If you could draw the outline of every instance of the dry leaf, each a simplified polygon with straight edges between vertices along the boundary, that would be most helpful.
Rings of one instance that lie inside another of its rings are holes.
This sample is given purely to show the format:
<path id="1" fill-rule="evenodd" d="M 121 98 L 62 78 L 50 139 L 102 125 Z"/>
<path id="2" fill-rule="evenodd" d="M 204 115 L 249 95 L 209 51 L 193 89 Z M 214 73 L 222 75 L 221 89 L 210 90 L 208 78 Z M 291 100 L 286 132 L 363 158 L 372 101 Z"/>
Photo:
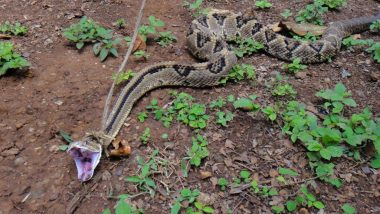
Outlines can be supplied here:
<path id="1" fill-rule="evenodd" d="M 211 177 L 212 175 L 212 173 L 208 171 L 200 171 L 200 177 L 201 179 L 205 179 Z"/>
<path id="2" fill-rule="evenodd" d="M 280 32 L 282 29 L 281 25 L 280 27 L 280 22 L 278 22 L 276 23 L 271 25 L 270 28 L 275 32 Z"/>
<path id="3" fill-rule="evenodd" d="M 145 50 L 147 46 L 143 39 L 142 39 L 141 35 L 138 34 L 135 41 L 134 46 L 132 50 L 132 53 L 138 50 Z"/>
<path id="4" fill-rule="evenodd" d="M 323 34 L 327 27 L 325 26 L 320 26 L 306 23 L 302 24 L 298 24 L 293 22 L 280 22 L 278 26 L 278 27 L 282 29 L 286 29 L 291 31 L 297 34 L 297 35 L 304 36 L 309 32 L 313 34 L 314 35 L 318 36 Z"/>
<path id="5" fill-rule="evenodd" d="M 6 34 L 0 34 L 0 39 L 11 39 L 11 36 Z"/>
<path id="6" fill-rule="evenodd" d="M 118 140 L 113 140 L 115 141 L 111 144 L 113 145 L 115 149 L 112 149 L 110 152 L 110 156 L 115 156 L 119 157 L 122 156 L 126 156 L 130 154 L 131 152 L 131 148 L 127 141 L 123 140 L 122 141 Z"/>

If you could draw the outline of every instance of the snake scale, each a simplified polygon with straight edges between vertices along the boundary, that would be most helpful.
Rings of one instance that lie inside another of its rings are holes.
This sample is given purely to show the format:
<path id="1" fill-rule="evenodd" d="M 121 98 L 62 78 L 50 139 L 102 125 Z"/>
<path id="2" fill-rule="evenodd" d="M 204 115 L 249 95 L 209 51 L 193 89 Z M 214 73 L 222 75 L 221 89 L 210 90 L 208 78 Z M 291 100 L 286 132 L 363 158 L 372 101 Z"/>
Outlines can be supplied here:
<path id="1" fill-rule="evenodd" d="M 380 12 L 376 16 L 355 18 L 331 23 L 320 40 L 313 42 L 303 42 L 289 38 L 274 32 L 267 26 L 260 24 L 257 20 L 226 10 L 219 10 L 213 9 L 208 14 L 192 21 L 187 36 L 188 50 L 197 58 L 204 61 L 203 63 L 185 64 L 170 61 L 154 64 L 144 68 L 126 85 L 120 94 L 107 120 L 105 127 L 100 132 L 89 134 L 81 141 L 70 143 L 68 151 L 75 161 L 78 172 L 78 178 L 82 181 L 86 181 L 92 178 L 95 169 L 99 162 L 103 148 L 106 149 L 118 133 L 129 114 L 133 106 L 144 94 L 153 89 L 165 86 L 180 86 L 201 87 L 218 85 L 221 78 L 226 76 L 231 68 L 237 63 L 237 58 L 227 42 L 237 37 L 244 39 L 251 38 L 263 44 L 265 52 L 281 60 L 290 61 L 296 58 L 300 58 L 302 63 L 314 63 L 323 62 L 337 54 L 341 46 L 342 39 L 354 33 L 358 33 L 367 30 L 372 22 L 380 18 Z"/>

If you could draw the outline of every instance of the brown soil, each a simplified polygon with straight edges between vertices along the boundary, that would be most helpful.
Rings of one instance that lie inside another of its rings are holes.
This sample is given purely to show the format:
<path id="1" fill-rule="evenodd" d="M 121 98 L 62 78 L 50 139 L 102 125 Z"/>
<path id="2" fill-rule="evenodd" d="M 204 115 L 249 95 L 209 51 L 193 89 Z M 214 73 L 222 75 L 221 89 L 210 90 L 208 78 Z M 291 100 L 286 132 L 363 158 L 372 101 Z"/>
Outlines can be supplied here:
<path id="1" fill-rule="evenodd" d="M 99 128 L 105 98 L 112 82 L 111 75 L 122 61 L 121 57 L 107 59 L 103 64 L 93 55 L 90 46 L 79 52 L 65 41 L 60 30 L 79 20 L 81 16 L 85 15 L 112 29 L 111 23 L 122 16 L 127 20 L 127 30 L 116 30 L 116 34 L 131 34 L 139 4 L 136 0 L 71 1 L 47 0 L 23 1 L 1 0 L 0 5 L 0 21 L 20 21 L 30 29 L 27 37 L 13 37 L 12 41 L 18 46 L 20 51 L 33 64 L 27 74 L 15 72 L 0 78 L 0 213 L 64 213 L 73 197 L 84 188 L 94 185 L 94 181 L 82 184 L 76 179 L 76 170 L 72 159 L 65 153 L 58 150 L 58 146 L 65 143 L 56 132 L 63 130 L 70 133 L 74 139 L 80 139 L 86 132 Z M 210 155 L 200 168 L 192 168 L 188 178 L 179 177 L 179 162 L 191 145 L 190 138 L 196 134 L 189 128 L 176 122 L 168 129 L 150 117 L 145 123 L 137 122 L 136 117 L 154 97 L 159 99 L 159 105 L 170 102 L 169 89 L 159 89 L 147 94 L 135 107 L 120 135 L 132 145 L 132 155 L 126 159 L 114 160 L 103 159 L 96 172 L 101 178 L 78 206 L 76 213 L 101 213 L 104 208 L 114 206 L 118 194 L 136 194 L 140 191 L 133 185 L 124 181 L 124 177 L 134 175 L 138 170 L 136 156 L 146 157 L 156 147 L 169 162 L 173 170 L 173 174 L 153 176 L 159 189 L 153 199 L 148 194 L 133 198 L 132 203 L 150 213 L 168 213 L 179 190 L 184 187 L 196 188 L 216 200 L 209 202 L 219 212 L 225 212 L 230 208 L 235 213 L 254 213 L 271 212 L 271 205 L 285 198 L 281 196 L 294 194 L 298 187 L 284 189 L 279 197 L 270 199 L 251 194 L 247 191 L 232 195 L 212 185 L 212 179 L 199 179 L 200 170 L 212 172 L 212 178 L 226 177 L 230 182 L 243 169 L 250 170 L 254 178 L 274 184 L 275 171 L 279 166 L 292 168 L 301 174 L 295 181 L 313 177 L 312 171 L 307 167 L 304 147 L 293 145 L 281 133 L 280 127 L 267 121 L 261 117 L 249 116 L 243 112 L 236 111 L 234 119 L 226 129 L 212 123 L 202 133 L 209 138 Z M 319 100 L 313 95 L 322 88 L 331 88 L 338 82 L 343 82 L 352 93 L 360 108 L 368 105 L 377 117 L 380 112 L 379 67 L 363 50 L 343 51 L 330 63 L 310 65 L 307 70 L 307 75 L 299 79 L 289 75 L 289 80 L 298 92 L 297 98 L 303 102 L 316 106 Z M 380 213 L 380 171 L 367 168 L 369 163 L 356 164 L 349 157 L 340 161 L 337 171 L 346 184 L 339 190 L 317 180 L 313 191 L 326 205 L 326 213 L 342 212 L 340 206 L 345 203 L 350 203 L 357 208 L 359 213 Z M 166 0 L 148 1 L 145 11 L 146 16 L 153 15 L 167 23 L 164 29 L 173 31 L 179 41 L 168 47 L 162 47 L 154 43 L 148 46 L 150 58 L 146 61 L 131 60 L 128 67 L 137 71 L 148 64 L 170 60 L 191 62 L 195 61 L 186 50 L 185 35 L 192 16 L 182 5 L 180 0 L 167 1 Z M 262 53 L 240 61 L 256 65 L 258 77 L 254 83 L 244 82 L 223 87 L 200 89 L 179 88 L 175 90 L 187 92 L 203 103 L 208 103 L 218 96 L 225 97 L 230 94 L 241 96 L 255 93 L 261 105 L 275 103 L 266 85 L 273 78 L 283 62 Z M 347 6 L 341 10 L 327 13 L 324 20 L 329 21 L 376 13 L 380 6 L 377 2 L 370 0 L 355 1 L 349 0 Z M 258 20 L 266 24 L 273 23 L 281 19 L 280 12 L 289 7 L 294 12 L 305 6 L 308 1 L 291 1 L 271 0 L 274 6 L 268 10 L 255 10 Z M 207 1 L 206 6 L 245 12 L 249 12 L 254 9 L 252 1 Z M 146 127 L 152 128 L 152 142 L 146 146 L 139 145 L 139 136 Z M 365 32 L 361 37 L 379 40 L 379 36 Z M 351 77 L 342 79 L 341 72 L 344 68 L 351 73 Z M 166 143 L 160 136 L 167 132 L 171 143 Z"/>

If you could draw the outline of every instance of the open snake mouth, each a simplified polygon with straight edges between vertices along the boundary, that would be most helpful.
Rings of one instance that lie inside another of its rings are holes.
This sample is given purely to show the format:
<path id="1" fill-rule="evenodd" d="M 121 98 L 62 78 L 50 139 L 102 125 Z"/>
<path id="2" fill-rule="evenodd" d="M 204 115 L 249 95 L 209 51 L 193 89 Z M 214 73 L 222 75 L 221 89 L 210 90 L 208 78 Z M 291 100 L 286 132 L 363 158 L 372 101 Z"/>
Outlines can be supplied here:
<path id="1" fill-rule="evenodd" d="M 83 182 L 90 180 L 93 176 L 95 169 L 98 164 L 100 160 L 101 154 L 101 146 L 99 145 L 95 147 L 92 146 L 94 145 L 89 145 L 88 142 L 77 141 L 70 144 L 67 152 L 72 156 L 75 162 L 77 170 L 78 175 L 78 179 Z"/>

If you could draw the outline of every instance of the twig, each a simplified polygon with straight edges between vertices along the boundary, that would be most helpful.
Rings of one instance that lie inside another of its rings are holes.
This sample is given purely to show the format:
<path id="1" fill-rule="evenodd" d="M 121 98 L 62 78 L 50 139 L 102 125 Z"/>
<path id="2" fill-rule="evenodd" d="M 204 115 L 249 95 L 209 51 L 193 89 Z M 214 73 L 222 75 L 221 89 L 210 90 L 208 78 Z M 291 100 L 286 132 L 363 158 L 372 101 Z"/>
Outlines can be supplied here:
<path id="1" fill-rule="evenodd" d="M 111 101 L 116 83 L 117 79 L 119 78 L 120 74 L 124 69 L 128 61 L 129 56 L 132 52 L 134 44 L 138 34 L 138 28 L 139 28 L 143 13 L 143 10 L 145 6 L 146 0 L 142 0 L 142 1 L 139 13 L 136 22 L 134 32 L 131 43 L 130 44 L 128 48 L 127 52 L 121 65 L 120 66 L 115 79 L 111 87 L 106 100 L 104 109 L 103 113 L 101 126 L 103 131 L 105 128 L 107 119 L 109 115 L 109 110 Z"/>

